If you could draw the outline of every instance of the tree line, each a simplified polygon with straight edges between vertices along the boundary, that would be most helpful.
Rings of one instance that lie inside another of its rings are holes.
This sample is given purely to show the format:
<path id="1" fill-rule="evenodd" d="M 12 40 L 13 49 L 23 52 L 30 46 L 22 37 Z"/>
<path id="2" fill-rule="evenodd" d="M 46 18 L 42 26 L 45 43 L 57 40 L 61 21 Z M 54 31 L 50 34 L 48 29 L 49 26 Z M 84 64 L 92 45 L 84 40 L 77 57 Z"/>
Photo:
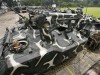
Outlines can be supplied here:
<path id="1" fill-rule="evenodd" d="M 21 5 L 30 6 L 50 6 L 54 3 L 58 5 L 56 6 L 63 7 L 72 7 L 81 6 L 79 5 L 84 6 L 86 7 L 88 6 L 92 7 L 90 6 L 95 7 L 100 7 L 100 0 L 20 0 L 21 4 Z M 15 6 L 18 4 L 15 2 L 12 1 L 14 0 L 0 0 L 0 6 L 2 1 L 7 3 L 9 5 L 7 6 L 13 7 L 11 6 Z"/>
<path id="2" fill-rule="evenodd" d="M 80 6 L 78 5 L 87 6 L 94 6 L 99 7 L 100 5 L 100 0 L 21 0 L 21 3 L 24 5 L 44 5 L 42 6 L 46 5 L 47 6 L 52 4 L 55 3 L 59 6 L 61 7 L 72 6 Z"/>

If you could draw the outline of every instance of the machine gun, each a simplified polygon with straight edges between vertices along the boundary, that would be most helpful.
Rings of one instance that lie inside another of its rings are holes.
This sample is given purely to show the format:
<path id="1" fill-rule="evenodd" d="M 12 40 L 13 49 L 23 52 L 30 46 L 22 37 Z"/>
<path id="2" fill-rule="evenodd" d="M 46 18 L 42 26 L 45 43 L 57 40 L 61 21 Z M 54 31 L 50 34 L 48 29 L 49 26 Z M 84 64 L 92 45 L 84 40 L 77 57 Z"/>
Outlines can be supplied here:
<path id="1" fill-rule="evenodd" d="M 31 17 L 29 13 L 29 19 L 26 17 L 22 15 L 18 12 L 17 13 L 15 9 L 10 7 L 7 5 L 8 8 L 13 11 L 18 15 L 21 17 L 18 22 L 21 23 L 25 23 L 24 28 L 30 27 L 32 26 L 30 26 L 32 22 L 31 21 Z"/>
<path id="2" fill-rule="evenodd" d="M 46 16 L 47 15 L 41 14 L 43 15 L 38 15 L 35 19 L 35 23 L 37 27 L 40 32 L 40 36 L 42 41 L 46 41 L 48 43 L 53 42 L 53 37 L 50 31 L 49 32 L 50 28 L 50 23 L 47 21 Z"/>

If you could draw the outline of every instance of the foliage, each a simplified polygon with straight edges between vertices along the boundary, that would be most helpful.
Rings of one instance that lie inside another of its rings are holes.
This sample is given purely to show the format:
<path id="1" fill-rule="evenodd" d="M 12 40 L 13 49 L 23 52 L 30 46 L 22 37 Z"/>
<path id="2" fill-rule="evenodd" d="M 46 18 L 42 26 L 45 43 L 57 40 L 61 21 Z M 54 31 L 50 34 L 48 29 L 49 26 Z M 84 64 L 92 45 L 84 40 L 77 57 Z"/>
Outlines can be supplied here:
<path id="1" fill-rule="evenodd" d="M 21 0 L 21 4 L 27 6 L 29 6 L 36 5 L 36 6 L 41 4 L 40 0 Z"/>
<path id="2" fill-rule="evenodd" d="M 6 2 L 9 7 L 12 7 L 13 5 L 13 0 L 3 0 L 1 1 Z"/>
<path id="3" fill-rule="evenodd" d="M 0 0 L 0 10 L 1 8 L 2 1 Z"/>
<path id="4" fill-rule="evenodd" d="M 53 3 L 55 3 L 61 7 L 72 6 L 77 6 L 81 5 L 86 6 L 100 6 L 100 0 L 21 0 L 22 5 L 40 5 L 38 6 L 43 5 L 48 5 L 48 6 L 52 4 Z"/>
<path id="5" fill-rule="evenodd" d="M 69 7 L 67 6 L 71 7 L 76 6 L 74 7 L 81 5 L 85 7 L 90 6 L 95 7 L 99 7 L 100 5 L 100 0 L 20 0 L 22 5 L 30 6 L 34 5 L 37 6 L 42 6 L 40 5 L 46 6 L 50 6 L 54 3 L 58 4 L 57 5 L 57 6 L 64 7 Z M 15 5 L 13 1 L 14 0 L 3 0 L 1 1 L 7 2 L 8 6 L 10 6 L 10 7 L 14 5 Z"/>

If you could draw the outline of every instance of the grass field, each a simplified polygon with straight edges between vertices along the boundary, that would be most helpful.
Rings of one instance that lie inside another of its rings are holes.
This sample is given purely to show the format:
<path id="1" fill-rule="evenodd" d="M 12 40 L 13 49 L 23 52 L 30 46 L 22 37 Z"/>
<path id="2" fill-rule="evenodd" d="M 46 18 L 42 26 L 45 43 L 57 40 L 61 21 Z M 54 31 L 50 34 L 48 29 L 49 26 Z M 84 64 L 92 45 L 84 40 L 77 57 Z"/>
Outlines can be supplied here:
<path id="1" fill-rule="evenodd" d="M 91 15 L 92 15 L 97 18 L 99 18 L 100 16 L 100 7 L 86 7 L 88 8 L 84 8 L 83 12 L 84 10 L 84 13 Z M 61 8 L 63 10 L 68 8 Z M 77 9 L 75 8 L 70 8 L 73 9 Z"/>

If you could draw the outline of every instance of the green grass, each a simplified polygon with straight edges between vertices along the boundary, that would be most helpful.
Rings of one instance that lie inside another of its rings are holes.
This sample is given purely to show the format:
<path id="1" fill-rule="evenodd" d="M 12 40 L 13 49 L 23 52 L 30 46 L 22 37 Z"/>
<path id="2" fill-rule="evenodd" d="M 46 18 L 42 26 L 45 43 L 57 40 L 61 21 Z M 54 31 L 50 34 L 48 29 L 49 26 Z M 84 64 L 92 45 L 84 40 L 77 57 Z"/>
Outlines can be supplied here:
<path id="1" fill-rule="evenodd" d="M 85 13 L 91 15 L 92 15 L 97 18 L 99 18 L 100 16 L 100 7 L 86 7 L 88 8 L 84 8 L 83 12 L 84 10 L 84 15 Z M 61 8 L 61 10 L 68 9 L 66 8 Z M 72 8 L 70 9 L 77 9 L 74 7 Z M 86 11 L 87 11 L 87 12 L 86 13 Z"/>

